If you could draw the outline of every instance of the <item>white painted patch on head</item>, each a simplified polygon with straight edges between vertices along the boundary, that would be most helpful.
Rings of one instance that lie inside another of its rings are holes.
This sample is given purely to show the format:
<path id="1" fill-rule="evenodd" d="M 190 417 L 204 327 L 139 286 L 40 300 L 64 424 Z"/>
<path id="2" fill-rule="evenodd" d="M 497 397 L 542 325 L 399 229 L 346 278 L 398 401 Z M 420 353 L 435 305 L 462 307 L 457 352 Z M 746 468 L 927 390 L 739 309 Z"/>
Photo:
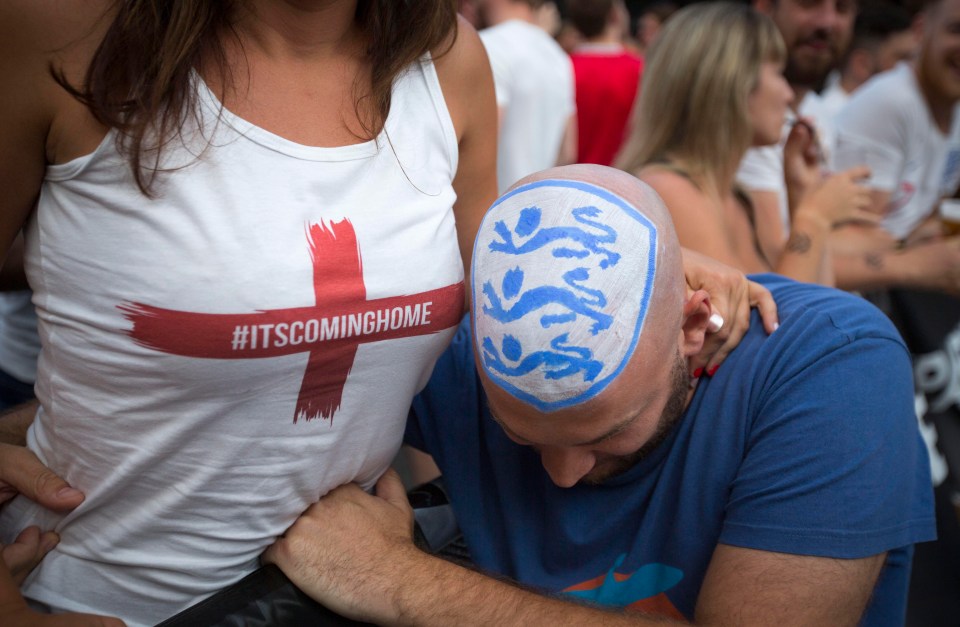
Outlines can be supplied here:
<path id="1" fill-rule="evenodd" d="M 585 182 L 566 180 L 541 180 L 518 188 L 501 197 L 489 210 L 479 228 L 472 261 L 473 319 L 477 350 L 486 376 L 511 394 L 545 412 L 575 405 L 595 397 L 621 373 L 637 346 L 647 312 L 656 274 L 657 228 L 639 210 L 611 192 Z"/>

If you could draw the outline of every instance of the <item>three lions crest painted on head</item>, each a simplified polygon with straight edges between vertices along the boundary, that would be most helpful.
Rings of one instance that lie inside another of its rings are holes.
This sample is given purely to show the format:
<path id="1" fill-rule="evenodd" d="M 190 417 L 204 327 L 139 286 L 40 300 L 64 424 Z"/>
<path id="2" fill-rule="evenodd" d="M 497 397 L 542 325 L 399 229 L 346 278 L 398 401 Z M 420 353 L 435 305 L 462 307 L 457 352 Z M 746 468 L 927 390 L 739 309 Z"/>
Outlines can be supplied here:
<path id="1" fill-rule="evenodd" d="M 476 349 L 485 374 L 505 391 L 545 412 L 575 405 L 595 397 L 620 374 L 636 348 L 650 302 L 657 266 L 657 228 L 641 212 L 618 196 L 602 188 L 581 181 L 547 179 L 524 185 L 507 193 L 490 208 L 480 226 L 474 248 L 472 284 Z"/>

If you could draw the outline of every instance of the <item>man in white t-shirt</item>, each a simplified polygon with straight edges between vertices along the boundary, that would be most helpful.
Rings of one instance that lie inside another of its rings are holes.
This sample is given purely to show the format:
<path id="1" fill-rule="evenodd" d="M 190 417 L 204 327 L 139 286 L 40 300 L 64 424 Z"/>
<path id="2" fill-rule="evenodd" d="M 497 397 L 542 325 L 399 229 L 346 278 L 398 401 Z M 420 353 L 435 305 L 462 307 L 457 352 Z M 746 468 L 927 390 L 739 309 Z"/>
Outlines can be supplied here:
<path id="1" fill-rule="evenodd" d="M 839 168 L 849 163 L 865 161 L 871 168 L 870 186 L 873 190 L 873 207 L 885 216 L 882 225 L 898 240 L 904 239 L 934 211 L 941 198 L 954 193 L 960 180 L 960 113 L 955 100 L 946 101 L 947 95 L 931 93 L 938 89 L 936 84 L 924 84 L 918 73 L 922 71 L 919 65 L 901 63 L 894 69 L 877 76 L 852 97 L 838 119 L 837 149 L 833 159 Z M 931 107 L 930 96 L 943 99 L 939 117 Z"/>
<path id="2" fill-rule="evenodd" d="M 845 249 L 836 268 L 840 285 L 882 287 L 900 285 L 960 291 L 957 278 L 960 274 L 960 239 L 935 240 L 932 244 L 940 248 L 938 255 L 927 255 L 906 265 L 903 257 L 925 247 L 909 245 L 927 235 L 937 235 L 939 224 L 930 221 L 943 197 L 955 194 L 960 180 L 960 72 L 957 61 L 960 48 L 960 0 L 931 0 L 918 18 L 917 27 L 922 34 L 919 56 L 914 63 L 902 63 L 892 70 L 874 77 L 856 93 L 840 115 L 835 160 L 836 167 L 843 167 L 854 161 L 866 162 L 871 168 L 872 208 L 885 216 L 882 224 L 886 233 L 876 228 L 874 233 L 857 233 L 855 239 L 845 238 Z M 883 247 L 890 239 L 907 244 L 903 250 L 891 252 Z"/>
<path id="3" fill-rule="evenodd" d="M 754 8 L 772 18 L 783 37 L 787 52 L 787 65 L 784 73 L 795 95 L 793 111 L 788 114 L 780 144 L 747 150 L 737 175 L 737 182 L 748 191 L 754 204 L 759 234 L 764 241 L 785 241 L 789 222 L 788 200 L 784 172 L 784 147 L 788 135 L 798 115 L 817 123 L 820 117 L 821 102 L 814 90 L 820 86 L 830 71 L 837 67 L 849 44 L 857 11 L 857 0 L 753 0 Z M 830 145 L 829 129 L 821 128 L 817 124 L 820 143 L 823 149 Z M 766 228 L 775 229 L 768 234 L 761 232 Z M 778 225 L 783 230 L 779 233 L 774 232 Z M 780 216 L 779 225 L 774 218 Z"/>
<path id="4" fill-rule="evenodd" d="M 822 110 L 832 127 L 836 129 L 836 118 L 855 90 L 876 74 L 890 70 L 899 62 L 911 60 L 917 53 L 918 40 L 913 29 L 911 15 L 905 8 L 887 1 L 879 1 L 863 7 L 859 12 L 854 27 L 853 40 L 840 68 L 831 74 L 824 89 L 820 93 L 822 101 Z"/>
<path id="5" fill-rule="evenodd" d="M 535 11 L 542 0 L 477 0 L 476 5 L 478 19 L 485 28 L 479 33 L 489 56 L 494 78 L 500 122 L 498 152 L 498 188 L 502 192 L 523 176 L 560 164 L 573 163 L 576 155 L 576 118 L 573 68 L 570 59 L 552 37 L 535 24 Z"/>
<path id="6" fill-rule="evenodd" d="M 941 1 L 931 2 L 919 19 L 923 37 L 920 54 L 915 63 L 903 63 L 871 80 L 852 98 L 838 119 L 838 153 L 835 160 L 838 168 L 864 154 L 872 170 L 871 185 L 874 189 L 874 207 L 885 215 L 883 226 L 898 239 L 904 238 L 932 213 L 941 197 L 954 193 L 960 180 L 960 118 L 957 114 L 960 97 L 960 79 L 948 55 L 955 55 L 960 47 L 960 36 L 948 32 L 951 8 L 956 3 Z"/>

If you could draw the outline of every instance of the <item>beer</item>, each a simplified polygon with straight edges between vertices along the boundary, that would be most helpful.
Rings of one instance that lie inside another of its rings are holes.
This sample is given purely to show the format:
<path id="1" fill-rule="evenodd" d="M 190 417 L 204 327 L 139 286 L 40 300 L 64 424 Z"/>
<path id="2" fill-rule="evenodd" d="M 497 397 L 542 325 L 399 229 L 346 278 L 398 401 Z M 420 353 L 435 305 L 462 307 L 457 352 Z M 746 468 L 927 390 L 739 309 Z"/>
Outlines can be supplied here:
<path id="1" fill-rule="evenodd" d="M 941 202 L 939 209 L 940 217 L 942 221 L 945 235 L 951 236 L 960 235 L 960 199 L 948 199 Z"/>

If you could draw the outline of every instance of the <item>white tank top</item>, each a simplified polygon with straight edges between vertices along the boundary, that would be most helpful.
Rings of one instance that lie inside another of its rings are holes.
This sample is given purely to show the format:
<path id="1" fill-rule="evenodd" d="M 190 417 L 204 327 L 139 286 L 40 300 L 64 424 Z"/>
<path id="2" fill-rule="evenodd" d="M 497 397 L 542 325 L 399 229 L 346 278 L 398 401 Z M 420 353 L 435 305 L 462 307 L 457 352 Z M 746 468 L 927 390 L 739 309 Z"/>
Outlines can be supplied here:
<path id="1" fill-rule="evenodd" d="M 63 539 L 24 585 L 25 595 L 55 607 L 120 616 L 130 624 L 153 624 L 252 572 L 262 551 L 310 504 L 332 488 L 353 480 L 368 489 L 388 466 L 399 447 L 411 398 L 421 389 L 459 321 L 463 302 L 463 272 L 452 211 L 458 144 L 433 65 L 426 58 L 397 78 L 385 131 L 374 141 L 338 148 L 307 147 L 282 139 L 225 111 L 199 79 L 199 122 L 189 121 L 182 144 L 168 146 L 164 164 L 181 168 L 159 178 L 153 200 L 140 194 L 110 132 L 94 153 L 48 169 L 36 214 L 27 231 L 27 270 L 38 310 L 42 343 L 37 388 L 42 407 L 27 440 L 42 460 L 88 496 L 82 507 L 62 518 L 20 498 L 4 511 L 0 523 L 6 539 L 30 523 L 57 530 Z"/>

